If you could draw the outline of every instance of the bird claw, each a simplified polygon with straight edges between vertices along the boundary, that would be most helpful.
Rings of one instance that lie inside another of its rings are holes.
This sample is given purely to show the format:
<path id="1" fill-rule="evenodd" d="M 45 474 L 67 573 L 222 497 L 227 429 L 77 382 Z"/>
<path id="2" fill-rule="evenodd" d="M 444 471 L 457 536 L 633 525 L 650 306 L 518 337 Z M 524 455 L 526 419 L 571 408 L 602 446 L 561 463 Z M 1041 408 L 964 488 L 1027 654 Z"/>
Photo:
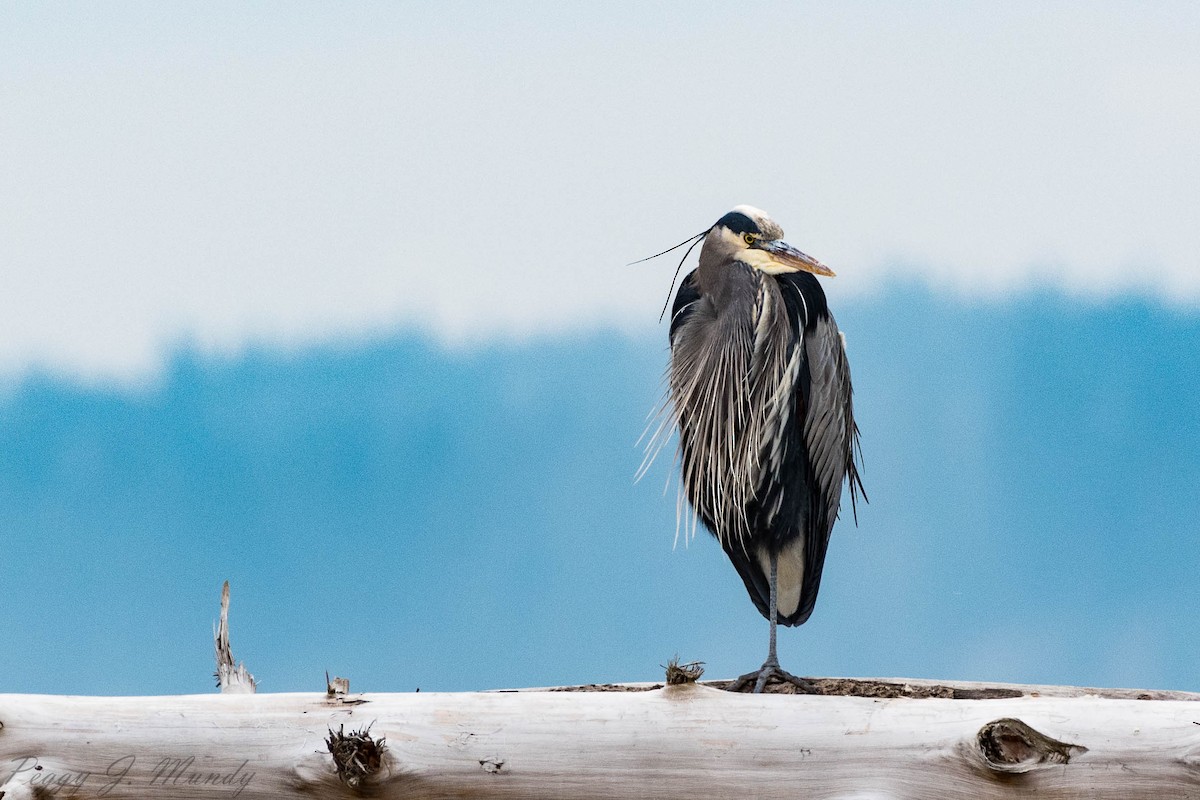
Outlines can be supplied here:
<path id="1" fill-rule="evenodd" d="M 772 681 L 776 683 L 789 683 L 796 687 L 794 693 L 813 694 L 819 693 L 817 687 L 811 681 L 791 674 L 780 668 L 778 664 L 767 662 L 758 670 L 742 675 L 726 687 L 726 691 L 746 693 L 747 687 L 752 687 L 751 693 L 763 693 L 767 684 Z"/>

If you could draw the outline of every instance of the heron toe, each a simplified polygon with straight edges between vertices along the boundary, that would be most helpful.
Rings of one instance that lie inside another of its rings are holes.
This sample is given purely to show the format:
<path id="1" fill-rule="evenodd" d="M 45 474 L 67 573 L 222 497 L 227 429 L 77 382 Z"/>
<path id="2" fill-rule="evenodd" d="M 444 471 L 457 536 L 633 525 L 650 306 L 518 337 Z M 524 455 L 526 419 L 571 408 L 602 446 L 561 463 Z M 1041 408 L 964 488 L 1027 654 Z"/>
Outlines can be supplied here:
<path id="1" fill-rule="evenodd" d="M 787 683 L 795 687 L 792 692 L 798 694 L 815 694 L 819 693 L 815 684 L 808 680 L 794 675 L 785 671 L 776 663 L 767 662 L 760 669 L 740 676 L 726 687 L 726 691 L 744 693 L 748 690 L 752 693 L 764 693 L 767 685 L 771 683 Z"/>

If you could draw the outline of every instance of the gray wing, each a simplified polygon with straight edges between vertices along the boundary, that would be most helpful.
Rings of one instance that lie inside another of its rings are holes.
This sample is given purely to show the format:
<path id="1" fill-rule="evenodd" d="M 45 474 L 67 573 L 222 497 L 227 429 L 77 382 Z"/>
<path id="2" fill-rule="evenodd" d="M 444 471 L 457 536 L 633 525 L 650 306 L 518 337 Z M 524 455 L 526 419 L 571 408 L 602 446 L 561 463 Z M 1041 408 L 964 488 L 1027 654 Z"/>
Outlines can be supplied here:
<path id="1" fill-rule="evenodd" d="M 809 512 L 806 522 L 805 558 L 806 566 L 799 610 L 805 619 L 815 603 L 831 532 L 839 511 L 843 480 L 848 480 L 853 506 L 862 487 L 855 459 L 858 446 L 858 430 L 853 418 L 852 384 L 842 337 L 832 315 L 819 316 L 806 332 L 804 343 L 810 380 L 804 417 L 803 435 L 814 491 L 809 494 Z"/>
<path id="2" fill-rule="evenodd" d="M 855 459 L 858 443 L 858 430 L 853 418 L 852 384 L 842 336 L 831 314 L 817 320 L 806 334 L 804 343 L 809 369 L 810 382 L 804 427 L 804 438 L 812 469 L 812 475 L 824 500 L 823 516 L 830 527 L 836 518 L 841 498 L 841 486 L 844 479 L 849 479 L 852 498 L 855 502 L 861 486 Z"/>
<path id="3" fill-rule="evenodd" d="M 787 426 L 785 439 L 790 455 L 779 474 L 785 499 L 783 521 L 790 519 L 796 528 L 777 532 L 781 540 L 794 535 L 803 539 L 803 575 L 800 581 L 800 595 L 796 611 L 779 620 L 788 625 L 802 624 L 811 613 L 817 597 L 830 536 L 839 511 L 843 480 L 849 479 L 853 500 L 861 486 L 855 461 L 857 430 L 853 417 L 851 378 L 843 341 L 819 282 L 809 273 L 799 272 L 778 277 L 789 316 L 801 333 L 797 341 L 803 365 L 793 391 L 792 424 Z"/>

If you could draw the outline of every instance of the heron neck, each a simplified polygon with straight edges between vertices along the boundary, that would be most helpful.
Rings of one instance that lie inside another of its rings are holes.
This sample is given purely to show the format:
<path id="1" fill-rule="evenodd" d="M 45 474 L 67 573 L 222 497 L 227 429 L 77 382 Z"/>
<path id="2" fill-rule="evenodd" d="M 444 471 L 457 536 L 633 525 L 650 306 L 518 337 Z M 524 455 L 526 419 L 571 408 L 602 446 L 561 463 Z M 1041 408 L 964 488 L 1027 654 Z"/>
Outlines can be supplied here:
<path id="1" fill-rule="evenodd" d="M 702 257 L 697 270 L 697 287 L 701 294 L 707 297 L 718 312 L 732 307 L 753 306 L 757 295 L 762 275 L 745 263 L 738 261 L 719 263 L 706 263 Z"/>

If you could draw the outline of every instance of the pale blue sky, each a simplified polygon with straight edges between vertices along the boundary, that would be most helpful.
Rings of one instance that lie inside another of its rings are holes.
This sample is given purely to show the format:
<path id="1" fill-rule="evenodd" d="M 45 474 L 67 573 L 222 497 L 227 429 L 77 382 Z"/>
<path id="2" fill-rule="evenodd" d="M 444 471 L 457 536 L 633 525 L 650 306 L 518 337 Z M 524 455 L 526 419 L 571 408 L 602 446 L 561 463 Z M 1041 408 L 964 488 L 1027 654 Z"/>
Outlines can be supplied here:
<path id="1" fill-rule="evenodd" d="M 36 362 L 94 377 L 150 375 L 180 339 L 227 351 L 253 341 L 297 343 L 414 323 L 456 343 L 611 325 L 645 331 L 661 305 L 671 264 L 622 265 L 692 234 L 738 202 L 771 211 L 796 243 L 838 270 L 834 298 L 876 292 L 897 274 L 968 295 L 1004 293 L 1031 283 L 1096 297 L 1137 290 L 1193 306 L 1200 298 L 1200 151 L 1194 144 L 1200 125 L 1200 11 L 1191 3 L 667 3 L 128 3 L 6 3 L 0 9 L 0 252 L 0 370 L 10 375 Z"/>

